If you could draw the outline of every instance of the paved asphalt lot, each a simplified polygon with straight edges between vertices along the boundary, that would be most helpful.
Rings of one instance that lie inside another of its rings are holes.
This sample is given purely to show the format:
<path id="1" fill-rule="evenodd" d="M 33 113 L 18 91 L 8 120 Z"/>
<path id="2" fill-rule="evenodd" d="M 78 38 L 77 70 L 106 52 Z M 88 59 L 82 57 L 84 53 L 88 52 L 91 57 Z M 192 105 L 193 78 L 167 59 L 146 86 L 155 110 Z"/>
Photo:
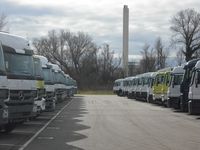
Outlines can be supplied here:
<path id="1" fill-rule="evenodd" d="M 8 135 L 0 135 L 0 150 L 13 150 L 18 149 L 23 150 L 200 150 L 200 116 L 191 116 L 184 113 L 176 112 L 170 109 L 155 105 L 128 99 L 123 97 L 111 96 L 93 96 L 89 95 L 87 96 L 75 96 L 70 103 L 65 102 L 61 105 L 58 106 L 56 112 L 47 112 L 37 119 L 26 123 L 18 127 L 18 128 Z"/>

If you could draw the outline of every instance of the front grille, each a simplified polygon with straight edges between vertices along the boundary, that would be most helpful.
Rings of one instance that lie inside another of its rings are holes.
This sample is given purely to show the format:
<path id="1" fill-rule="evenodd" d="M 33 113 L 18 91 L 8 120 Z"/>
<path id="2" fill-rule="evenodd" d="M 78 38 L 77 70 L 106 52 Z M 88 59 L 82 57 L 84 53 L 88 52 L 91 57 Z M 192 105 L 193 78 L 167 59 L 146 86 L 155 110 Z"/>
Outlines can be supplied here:
<path id="1" fill-rule="evenodd" d="M 55 96 L 55 93 L 53 92 L 46 92 L 46 98 L 51 98 Z"/>
<path id="2" fill-rule="evenodd" d="M 59 95 L 63 94 L 64 90 L 63 92 L 63 89 L 56 89 L 55 93 L 56 91 L 56 95 Z"/>
<path id="3" fill-rule="evenodd" d="M 10 90 L 10 95 L 9 93 L 10 99 L 10 101 L 29 101 L 33 99 L 35 94 L 34 95 L 34 91 L 28 90 Z"/>

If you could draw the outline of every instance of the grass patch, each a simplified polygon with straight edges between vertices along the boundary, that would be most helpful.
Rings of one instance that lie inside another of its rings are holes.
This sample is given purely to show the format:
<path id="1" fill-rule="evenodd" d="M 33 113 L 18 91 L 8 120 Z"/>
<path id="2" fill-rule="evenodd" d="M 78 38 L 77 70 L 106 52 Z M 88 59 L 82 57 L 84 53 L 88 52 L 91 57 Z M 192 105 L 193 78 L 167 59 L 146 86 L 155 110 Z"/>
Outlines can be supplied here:
<path id="1" fill-rule="evenodd" d="M 79 89 L 78 94 L 83 95 L 113 95 L 113 91 L 111 90 L 80 90 Z"/>

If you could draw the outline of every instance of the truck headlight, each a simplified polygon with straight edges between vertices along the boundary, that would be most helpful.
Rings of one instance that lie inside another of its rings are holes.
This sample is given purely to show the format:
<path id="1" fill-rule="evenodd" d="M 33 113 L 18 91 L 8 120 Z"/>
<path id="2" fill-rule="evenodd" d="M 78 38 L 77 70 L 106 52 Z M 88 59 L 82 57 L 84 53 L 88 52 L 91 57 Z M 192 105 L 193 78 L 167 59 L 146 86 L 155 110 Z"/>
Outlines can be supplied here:
<path id="1" fill-rule="evenodd" d="M 8 111 L 9 110 L 5 109 L 3 111 L 2 118 L 5 118 L 3 119 L 8 118 L 8 114 L 9 116 Z"/>

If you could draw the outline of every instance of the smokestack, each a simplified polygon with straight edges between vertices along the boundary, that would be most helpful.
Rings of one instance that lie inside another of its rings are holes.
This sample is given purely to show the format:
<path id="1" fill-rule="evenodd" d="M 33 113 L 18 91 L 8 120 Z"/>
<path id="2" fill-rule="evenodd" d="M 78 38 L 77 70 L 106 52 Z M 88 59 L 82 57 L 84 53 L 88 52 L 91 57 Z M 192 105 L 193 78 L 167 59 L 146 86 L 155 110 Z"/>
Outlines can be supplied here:
<path id="1" fill-rule="evenodd" d="M 124 5 L 123 12 L 123 63 L 124 75 L 127 76 L 128 76 L 128 54 L 129 38 L 129 9 L 127 5 Z"/>

